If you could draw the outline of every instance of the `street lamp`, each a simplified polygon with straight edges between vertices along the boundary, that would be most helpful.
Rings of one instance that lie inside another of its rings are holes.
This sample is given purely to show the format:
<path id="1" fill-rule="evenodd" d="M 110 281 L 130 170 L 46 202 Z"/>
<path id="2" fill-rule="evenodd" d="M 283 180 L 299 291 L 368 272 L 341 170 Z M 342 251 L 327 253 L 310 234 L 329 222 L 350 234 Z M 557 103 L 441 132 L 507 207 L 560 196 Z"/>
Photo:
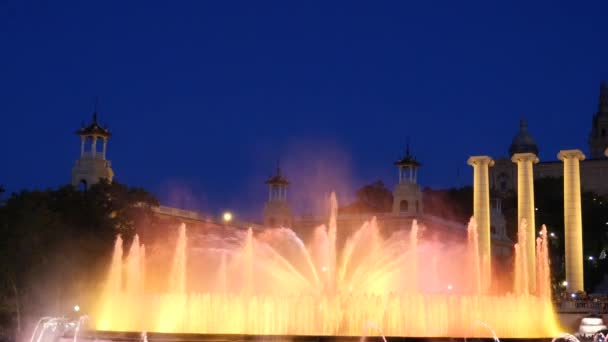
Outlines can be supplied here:
<path id="1" fill-rule="evenodd" d="M 222 217 L 224 222 L 226 222 L 227 223 L 232 221 L 233 217 L 232 213 L 228 211 L 224 212 Z"/>

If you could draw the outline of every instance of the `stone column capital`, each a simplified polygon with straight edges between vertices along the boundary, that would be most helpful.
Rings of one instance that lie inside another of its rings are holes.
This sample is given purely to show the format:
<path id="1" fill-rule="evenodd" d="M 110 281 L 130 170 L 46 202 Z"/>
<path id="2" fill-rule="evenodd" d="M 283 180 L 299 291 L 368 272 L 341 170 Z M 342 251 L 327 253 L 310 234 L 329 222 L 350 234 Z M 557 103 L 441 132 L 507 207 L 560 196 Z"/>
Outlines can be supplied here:
<path id="1" fill-rule="evenodd" d="M 563 161 L 567 159 L 577 159 L 581 161 L 585 159 L 585 155 L 584 154 L 581 150 L 576 149 L 573 149 L 569 150 L 562 150 L 558 153 L 557 157 L 561 160 Z"/>
<path id="2" fill-rule="evenodd" d="M 481 165 L 494 166 L 494 161 L 491 157 L 487 156 L 472 156 L 467 160 L 467 164 L 471 166 Z"/>
<path id="3" fill-rule="evenodd" d="M 514 153 L 511 159 L 513 163 L 529 161 L 535 164 L 539 162 L 539 160 L 536 154 L 532 153 Z"/>

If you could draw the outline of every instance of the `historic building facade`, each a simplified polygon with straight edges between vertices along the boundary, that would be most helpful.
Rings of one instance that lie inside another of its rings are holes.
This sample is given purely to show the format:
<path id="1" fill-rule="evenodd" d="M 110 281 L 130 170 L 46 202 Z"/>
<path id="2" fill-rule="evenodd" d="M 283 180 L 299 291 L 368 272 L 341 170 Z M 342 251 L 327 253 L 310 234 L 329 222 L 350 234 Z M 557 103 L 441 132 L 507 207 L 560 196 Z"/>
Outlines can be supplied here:
<path id="1" fill-rule="evenodd" d="M 415 219 L 422 228 L 419 234 L 433 239 L 451 241 L 466 238 L 467 228 L 464 224 L 444 219 L 424 212 L 422 192 L 417 181 L 418 173 L 421 165 L 411 153 L 408 145 L 405 155 L 394 163 L 398 170 L 399 176 L 394 188 L 392 211 L 385 213 L 363 213 L 351 214 L 339 213 L 338 218 L 339 231 L 343 234 L 342 241 L 374 216 L 386 234 L 398 230 L 409 230 Z M 276 173 L 265 181 L 269 191 L 268 199 L 263 207 L 263 224 L 236 220 L 227 220 L 217 215 L 207 215 L 194 211 L 164 206 L 152 208 L 162 224 L 169 227 L 177 227 L 182 221 L 194 229 L 211 230 L 233 228 L 250 229 L 260 229 L 267 227 L 291 227 L 306 240 L 314 232 L 314 228 L 322 224 L 327 224 L 328 217 L 294 216 L 290 208 L 288 197 L 289 181 L 277 164 Z M 72 185 L 84 190 L 103 179 L 112 182 L 114 175 L 110 161 L 106 159 L 107 143 L 111 134 L 109 130 L 98 123 L 97 113 L 94 113 L 91 123 L 75 132 L 81 137 L 81 147 L 80 156 L 72 170 Z M 506 236 L 505 220 L 500 207 L 500 202 L 496 202 L 491 208 L 491 226 L 492 254 L 496 256 L 507 256 L 511 254 L 512 243 Z M 150 234 L 144 230 L 139 233 L 145 236 Z"/>
<path id="2" fill-rule="evenodd" d="M 387 236 L 396 231 L 410 229 L 415 219 L 421 228 L 419 233 L 422 237 L 440 242 L 457 241 L 465 241 L 467 236 L 467 225 L 425 213 L 423 205 L 423 194 L 417 181 L 418 174 L 421 164 L 411 153 L 408 145 L 405 155 L 393 164 L 398 168 L 398 178 L 393 193 L 392 212 L 379 213 L 371 212 L 339 213 L 337 219 L 340 235 L 338 240 L 343 242 L 365 223 L 375 216 L 383 234 Z M 493 201 L 490 211 L 490 226 L 491 252 L 493 256 L 502 259 L 511 255 L 513 243 L 506 235 L 506 221 L 501 209 L 500 201 Z M 306 240 L 312 236 L 315 227 L 328 223 L 329 218 L 325 216 L 302 216 L 293 218 L 292 228 Z"/>
<path id="3" fill-rule="evenodd" d="M 583 191 L 591 191 L 603 195 L 608 195 L 608 85 L 605 81 L 600 84 L 600 92 L 598 110 L 593 116 L 591 130 L 588 141 L 588 157 L 580 163 L 580 170 L 581 184 Z M 517 189 L 517 165 L 509 158 L 504 157 L 495 159 L 495 165 L 490 170 L 490 176 L 491 188 L 499 193 L 504 193 Z M 514 138 L 509 149 L 510 157 L 517 153 L 532 153 L 538 156 L 538 147 L 534 139 L 528 130 L 526 123 L 522 120 L 519 131 Z M 547 177 L 563 177 L 563 163 L 556 159 L 557 151 L 554 159 L 544 161 L 540 160 L 533 169 L 535 179 Z"/>

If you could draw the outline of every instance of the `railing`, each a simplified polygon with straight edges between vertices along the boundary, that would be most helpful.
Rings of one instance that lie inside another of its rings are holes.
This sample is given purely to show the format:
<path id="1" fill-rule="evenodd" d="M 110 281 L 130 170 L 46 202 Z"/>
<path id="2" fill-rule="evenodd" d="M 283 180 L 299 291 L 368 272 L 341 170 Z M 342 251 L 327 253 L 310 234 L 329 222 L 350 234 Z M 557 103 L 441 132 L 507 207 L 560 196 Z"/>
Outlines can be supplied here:
<path id="1" fill-rule="evenodd" d="M 567 300 L 556 302 L 555 305 L 556 310 L 561 313 L 596 313 L 601 314 L 608 313 L 608 299 L 588 299 L 584 300 Z"/>
<path id="2" fill-rule="evenodd" d="M 206 216 L 194 211 L 185 210 L 177 208 L 164 206 L 160 206 L 152 209 L 153 211 L 162 214 L 179 217 L 192 219 L 209 222 L 214 222 L 214 217 Z"/>
<path id="3" fill-rule="evenodd" d="M 233 227 L 246 228 L 251 228 L 258 229 L 263 227 L 258 224 L 250 222 L 238 221 L 225 222 L 219 218 L 209 215 L 205 215 L 195 211 L 181 209 L 173 207 L 164 206 L 152 207 L 153 211 L 159 214 L 176 217 L 194 220 L 204 222 Z"/>
<path id="4" fill-rule="evenodd" d="M 97 152 L 95 155 L 91 152 L 93 151 L 86 151 L 82 154 L 82 158 L 99 159 L 104 159 L 103 152 Z"/>

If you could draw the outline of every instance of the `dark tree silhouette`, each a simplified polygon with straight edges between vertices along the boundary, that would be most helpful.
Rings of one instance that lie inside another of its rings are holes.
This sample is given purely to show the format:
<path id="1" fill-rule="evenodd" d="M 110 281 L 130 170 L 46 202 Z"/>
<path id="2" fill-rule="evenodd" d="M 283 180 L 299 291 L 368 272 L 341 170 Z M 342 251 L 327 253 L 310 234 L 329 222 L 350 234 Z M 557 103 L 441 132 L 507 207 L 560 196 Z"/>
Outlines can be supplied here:
<path id="1" fill-rule="evenodd" d="M 356 193 L 356 201 L 344 207 L 340 208 L 340 212 L 345 213 L 373 213 L 390 212 L 392 209 L 393 196 L 391 191 L 387 189 L 382 181 L 378 180 L 359 189 Z"/>
<path id="2" fill-rule="evenodd" d="M 14 317 L 14 321 L 0 322 L 4 326 L 13 325 L 17 334 L 23 329 L 24 322 L 49 313 L 62 314 L 68 312 L 71 306 L 65 307 L 67 300 L 77 300 L 85 307 L 87 298 L 74 298 L 77 293 L 96 292 L 105 271 L 105 264 L 110 254 L 116 234 L 120 234 L 128 240 L 133 236 L 136 227 L 152 217 L 151 207 L 158 205 L 158 201 L 143 189 L 133 188 L 117 183 L 99 182 L 83 193 L 70 185 L 55 190 L 37 191 L 24 191 L 12 194 L 0 208 L 0 266 L 0 312 L 0 317 Z"/>

